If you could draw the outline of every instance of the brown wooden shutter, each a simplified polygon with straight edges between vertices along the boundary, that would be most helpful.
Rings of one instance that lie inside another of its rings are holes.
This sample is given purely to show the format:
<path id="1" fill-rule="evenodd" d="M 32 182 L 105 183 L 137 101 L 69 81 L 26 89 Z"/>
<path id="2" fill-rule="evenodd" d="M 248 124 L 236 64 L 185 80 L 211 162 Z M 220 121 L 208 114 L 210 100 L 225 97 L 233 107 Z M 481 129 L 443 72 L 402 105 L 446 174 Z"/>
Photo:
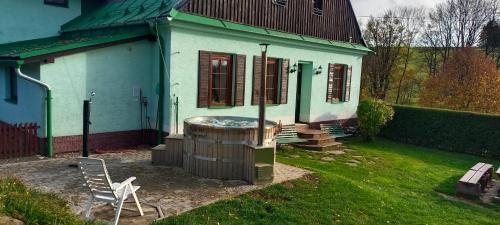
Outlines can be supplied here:
<path id="1" fill-rule="evenodd" d="M 198 86 L 198 100 L 197 104 L 198 108 L 207 108 L 209 105 L 209 85 L 210 77 L 209 79 L 210 73 L 210 52 L 200 51 L 199 54 L 199 65 Z"/>
<path id="2" fill-rule="evenodd" d="M 289 59 L 284 59 L 282 60 L 281 71 L 281 95 L 280 104 L 287 104 L 288 96 L 288 79 L 289 63 Z"/>
<path id="3" fill-rule="evenodd" d="M 261 72 L 262 70 L 261 65 L 262 57 L 256 56 L 254 56 L 253 69 L 253 81 L 252 100 L 252 105 L 258 105 L 259 103 L 260 89 L 261 81 L 260 83 L 261 77 Z"/>
<path id="4" fill-rule="evenodd" d="M 235 88 L 235 105 L 238 106 L 244 106 L 245 94 L 245 84 L 246 56 L 244 55 L 238 55 L 234 58 L 236 58 L 236 64 L 235 71 L 236 69 Z"/>
<path id="5" fill-rule="evenodd" d="M 335 65 L 333 64 L 329 64 L 328 70 L 327 83 L 327 89 L 326 98 L 326 102 L 332 102 L 333 96 L 333 82 L 335 70 Z"/>
<path id="6" fill-rule="evenodd" d="M 352 71 L 352 67 L 353 66 L 349 65 L 347 70 L 345 82 L 344 95 L 344 102 L 349 102 L 350 100 L 351 87 Z"/>

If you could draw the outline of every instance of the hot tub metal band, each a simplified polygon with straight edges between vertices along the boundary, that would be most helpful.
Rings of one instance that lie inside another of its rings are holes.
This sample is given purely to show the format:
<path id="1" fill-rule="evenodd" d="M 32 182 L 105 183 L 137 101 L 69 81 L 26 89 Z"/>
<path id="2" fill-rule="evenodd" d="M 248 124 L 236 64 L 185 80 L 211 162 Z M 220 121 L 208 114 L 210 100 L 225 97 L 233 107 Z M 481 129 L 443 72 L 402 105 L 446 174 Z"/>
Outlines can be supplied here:
<path id="1" fill-rule="evenodd" d="M 193 138 L 192 136 L 186 135 L 189 139 L 194 140 L 201 142 L 213 144 L 233 145 L 250 145 L 252 144 L 248 141 L 231 141 L 215 139 L 199 138 Z M 271 143 L 275 140 L 273 139 L 265 139 L 264 142 L 269 143 Z"/>
<path id="2" fill-rule="evenodd" d="M 192 156 L 196 159 L 204 161 L 209 161 L 213 162 L 222 161 L 224 163 L 242 163 L 245 161 L 241 160 L 234 160 L 221 158 L 211 157 L 202 156 L 198 155 L 197 155 Z"/>

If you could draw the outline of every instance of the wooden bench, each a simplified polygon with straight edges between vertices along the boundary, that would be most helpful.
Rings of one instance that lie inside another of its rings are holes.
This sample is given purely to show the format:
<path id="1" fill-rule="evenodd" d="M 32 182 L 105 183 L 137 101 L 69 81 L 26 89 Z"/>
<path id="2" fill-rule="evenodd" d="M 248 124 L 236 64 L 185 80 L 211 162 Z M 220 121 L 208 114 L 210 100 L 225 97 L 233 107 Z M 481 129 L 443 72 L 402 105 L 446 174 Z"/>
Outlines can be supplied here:
<path id="1" fill-rule="evenodd" d="M 276 138 L 277 144 L 285 144 L 298 143 L 305 142 L 306 140 L 299 138 L 297 133 L 295 125 L 285 125 L 281 127 L 281 132 L 276 135 Z"/>
<path id="2" fill-rule="evenodd" d="M 335 138 L 343 138 L 351 136 L 351 135 L 345 133 L 343 127 L 339 125 L 335 124 L 320 124 L 320 129 L 323 131 L 328 132 L 329 135 Z"/>
<path id="3" fill-rule="evenodd" d="M 492 180 L 493 172 L 493 166 L 489 164 L 483 163 L 478 163 L 468 171 L 460 180 L 457 185 L 457 193 L 475 196 L 479 196 L 485 189 Z"/>

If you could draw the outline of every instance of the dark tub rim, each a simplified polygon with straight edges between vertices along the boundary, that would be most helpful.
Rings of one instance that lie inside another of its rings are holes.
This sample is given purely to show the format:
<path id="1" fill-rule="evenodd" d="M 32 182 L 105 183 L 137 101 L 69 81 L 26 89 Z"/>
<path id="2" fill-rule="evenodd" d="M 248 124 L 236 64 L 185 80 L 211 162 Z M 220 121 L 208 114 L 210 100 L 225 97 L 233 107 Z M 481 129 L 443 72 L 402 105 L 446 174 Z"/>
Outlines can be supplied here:
<path id="1" fill-rule="evenodd" d="M 197 123 L 192 120 L 194 120 L 206 118 L 207 119 L 224 119 L 243 120 L 259 122 L 257 118 L 246 117 L 228 116 L 198 116 L 196 117 L 192 117 L 184 120 L 184 123 L 188 124 L 189 126 L 193 126 L 207 128 L 219 130 L 255 130 L 259 128 L 257 127 L 230 127 L 232 126 L 222 127 L 209 125 Z M 276 122 L 272 121 L 266 120 L 265 127 L 266 129 L 270 129 L 274 128 L 279 125 Z"/>

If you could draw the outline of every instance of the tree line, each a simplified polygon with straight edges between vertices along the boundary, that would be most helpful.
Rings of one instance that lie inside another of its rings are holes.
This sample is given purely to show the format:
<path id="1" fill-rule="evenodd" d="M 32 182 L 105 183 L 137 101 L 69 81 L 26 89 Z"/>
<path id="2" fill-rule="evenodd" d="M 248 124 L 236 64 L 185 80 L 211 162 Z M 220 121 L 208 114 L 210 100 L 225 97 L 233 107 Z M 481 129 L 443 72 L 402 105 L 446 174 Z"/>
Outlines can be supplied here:
<path id="1" fill-rule="evenodd" d="M 375 53 L 366 57 L 363 64 L 362 89 L 362 97 L 367 97 L 379 99 L 398 104 L 414 104 L 423 106 L 492 113 L 500 113 L 500 24 L 497 19 L 499 12 L 500 0 L 448 0 L 431 9 L 409 7 L 397 8 L 386 11 L 383 15 L 376 17 L 371 17 L 365 25 L 363 32 L 366 43 Z"/>

